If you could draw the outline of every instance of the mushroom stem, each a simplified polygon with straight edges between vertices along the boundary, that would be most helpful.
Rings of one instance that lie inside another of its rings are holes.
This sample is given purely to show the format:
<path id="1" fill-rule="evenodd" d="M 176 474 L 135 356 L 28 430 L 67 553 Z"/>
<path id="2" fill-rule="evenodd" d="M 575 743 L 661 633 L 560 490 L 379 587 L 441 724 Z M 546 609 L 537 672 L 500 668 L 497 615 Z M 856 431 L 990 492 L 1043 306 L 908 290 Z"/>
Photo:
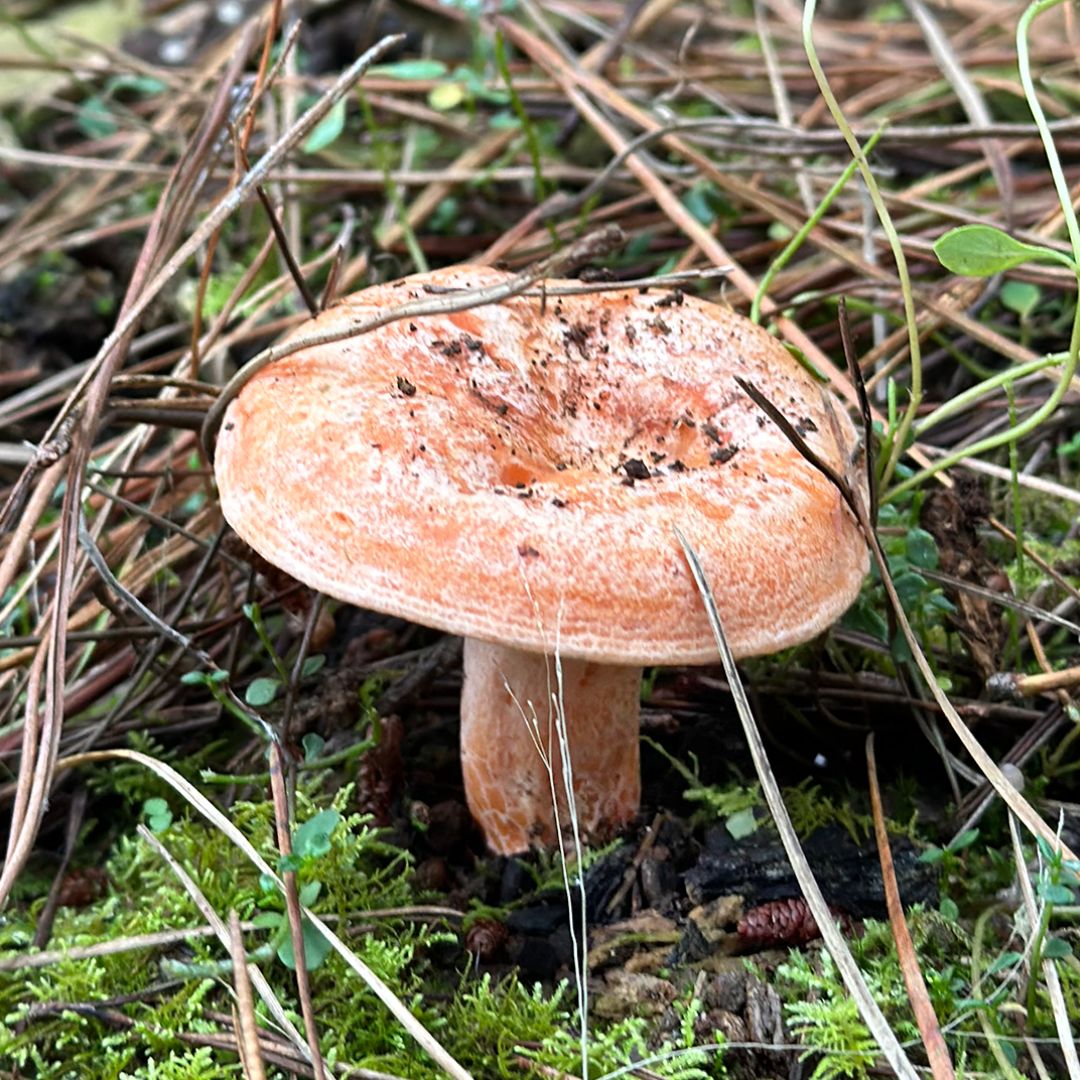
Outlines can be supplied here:
<path id="1" fill-rule="evenodd" d="M 553 657 L 468 638 L 464 645 L 464 678 L 461 709 L 461 752 L 466 800 L 494 853 L 512 855 L 534 847 L 549 848 L 557 841 L 552 789 L 558 802 L 560 825 L 567 831 L 570 821 L 565 793 L 554 702 L 558 691 Z M 569 741 L 575 808 L 581 834 L 592 839 L 605 839 L 635 816 L 640 798 L 639 751 L 640 669 L 562 658 L 562 708 Z"/>

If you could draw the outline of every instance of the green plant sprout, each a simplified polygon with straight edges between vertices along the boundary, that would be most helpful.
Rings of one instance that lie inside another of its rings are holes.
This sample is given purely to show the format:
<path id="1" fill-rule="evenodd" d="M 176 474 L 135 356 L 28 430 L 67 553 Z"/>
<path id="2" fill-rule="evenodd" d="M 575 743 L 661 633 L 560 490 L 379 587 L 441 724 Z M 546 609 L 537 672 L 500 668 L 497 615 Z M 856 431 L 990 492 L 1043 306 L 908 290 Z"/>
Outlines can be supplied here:
<path id="1" fill-rule="evenodd" d="M 278 859 L 278 873 L 297 872 L 300 904 L 312 908 L 322 892 L 323 883 L 312 875 L 318 871 L 318 861 L 332 850 L 331 836 L 342 821 L 342 815 L 335 809 L 326 809 L 316 813 L 297 828 L 292 837 L 292 853 Z M 295 970 L 296 962 L 287 914 L 281 910 L 281 898 L 272 880 L 260 879 L 267 899 L 274 902 L 276 909 L 264 911 L 254 919 L 255 927 L 272 930 L 272 945 L 279 960 L 290 970 Z M 330 942 L 313 927 L 308 918 L 302 920 L 304 962 L 309 971 L 317 969 L 331 952 Z"/>
<path id="2" fill-rule="evenodd" d="M 688 801 L 702 804 L 701 815 L 707 820 L 723 820 L 727 830 L 734 839 L 742 839 L 756 831 L 760 823 L 754 811 L 764 804 L 758 784 L 747 787 L 735 785 L 724 788 L 714 785 L 703 784 L 700 778 L 697 757 L 691 753 L 692 769 L 680 761 L 654 740 L 643 735 L 640 740 L 662 756 L 679 774 L 687 784 L 682 797 Z"/>
<path id="3" fill-rule="evenodd" d="M 1049 936 L 1050 924 L 1056 908 L 1075 905 L 1077 899 L 1075 890 L 1080 886 L 1080 862 L 1065 859 L 1060 849 L 1054 849 L 1040 836 L 1037 841 L 1040 868 L 1035 888 L 1036 895 L 1042 902 L 1041 916 L 1032 941 L 1026 1000 L 1028 1017 L 1035 1015 L 1038 980 L 1042 960 L 1063 960 L 1072 956 L 1072 948 L 1064 938 Z"/>
<path id="4" fill-rule="evenodd" d="M 1080 287 L 1080 229 L 1067 180 L 1031 75 L 1028 36 L 1033 18 L 1060 4 L 1064 0 L 1034 0 L 1019 19 L 1016 38 L 1020 77 L 1026 99 L 1042 141 L 1067 230 L 1070 249 L 1068 254 L 1046 246 L 1022 243 L 994 226 L 981 224 L 961 226 L 944 234 L 934 245 L 935 252 L 944 267 L 954 273 L 980 277 L 992 276 L 1028 262 L 1048 261 L 1063 265 L 1073 272 Z M 1004 432 L 992 435 L 942 457 L 926 468 L 893 486 L 885 497 L 892 498 L 967 457 L 974 457 L 1018 440 L 1035 430 L 1056 411 L 1075 376 L 1080 358 L 1080 302 L 1074 308 L 1069 347 L 1065 354 L 1055 354 L 1045 359 L 1061 369 L 1055 386 L 1046 401 L 1026 419 Z"/>
<path id="5" fill-rule="evenodd" d="M 143 805 L 143 813 L 147 820 L 147 824 L 151 831 L 155 833 L 166 832 L 173 820 L 173 815 L 166 800 L 159 797 L 153 797 L 145 801 Z"/>
<path id="6" fill-rule="evenodd" d="M 859 166 L 859 160 L 853 157 L 807 220 L 791 238 L 777 257 L 773 260 L 761 281 L 752 302 L 749 316 L 756 324 L 761 322 L 761 306 L 774 279 L 802 247 L 810 233 L 818 224 L 835 200 L 847 185 Z M 862 153 L 869 154 L 885 130 L 882 126 L 868 140 Z"/>
<path id="7" fill-rule="evenodd" d="M 906 448 L 914 421 L 922 402 L 922 374 L 921 349 L 914 299 L 906 257 L 896 228 L 869 164 L 865 148 L 860 145 L 832 90 L 813 43 L 813 25 L 818 0 L 806 0 L 802 23 L 803 46 L 820 92 L 856 163 L 893 255 L 901 288 L 908 334 L 908 343 L 911 366 L 911 381 L 908 404 L 898 424 L 890 430 L 883 448 L 880 487 L 885 490 Z"/>
<path id="8" fill-rule="evenodd" d="M 392 211 L 392 218 L 400 232 L 410 259 L 416 271 L 425 273 L 429 268 L 427 258 L 406 211 L 401 186 L 394 174 L 393 149 L 391 142 L 384 134 L 369 100 L 362 87 L 358 87 L 356 91 L 364 121 L 371 143 L 377 166 L 383 174 L 384 190 L 388 211 Z"/>
<path id="9" fill-rule="evenodd" d="M 505 40 L 501 32 L 496 32 L 494 39 L 494 56 L 497 67 L 506 85 L 512 109 L 524 136 L 532 165 L 535 189 L 534 198 L 538 204 L 544 202 L 550 191 L 550 186 L 543 172 L 543 156 L 538 132 L 514 85 L 508 59 Z M 546 223 L 550 235 L 556 246 L 562 246 L 553 219 L 549 218 Z"/>

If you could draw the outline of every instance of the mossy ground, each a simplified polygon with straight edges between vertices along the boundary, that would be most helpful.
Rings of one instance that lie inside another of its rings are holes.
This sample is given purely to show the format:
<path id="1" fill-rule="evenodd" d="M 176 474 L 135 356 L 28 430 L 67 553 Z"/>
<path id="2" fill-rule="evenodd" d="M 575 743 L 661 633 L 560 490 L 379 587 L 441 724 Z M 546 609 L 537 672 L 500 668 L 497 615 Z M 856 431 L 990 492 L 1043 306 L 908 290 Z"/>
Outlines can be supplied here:
<path id="1" fill-rule="evenodd" d="M 254 73 L 269 4 L 177 5 L 189 29 L 152 15 L 127 39 L 101 4 L 18 0 L 4 14 L 0 93 L 0 512 L 4 524 L 0 726 L 4 810 L 40 795 L 42 808 L 12 832 L 34 841 L 0 922 L 0 1066 L 16 1078 L 210 1078 L 245 1075 L 234 1045 L 234 980 L 226 953 L 159 843 L 215 912 L 245 921 L 245 943 L 291 1023 L 304 1030 L 282 896 L 222 828 L 229 821 L 271 867 L 296 873 L 300 895 L 477 1080 L 581 1074 L 580 1016 L 558 862 L 543 855 L 511 863 L 488 858 L 464 811 L 454 731 L 461 676 L 454 650 L 417 627 L 339 606 L 335 633 L 303 660 L 314 599 L 235 543 L 217 518 L 209 457 L 194 435 L 229 371 L 307 315 L 281 248 L 295 246 L 307 291 L 342 290 L 426 267 L 485 258 L 521 268 L 600 222 L 619 222 L 628 242 L 591 271 L 615 279 L 730 264 L 728 279 L 681 283 L 760 318 L 854 401 L 841 325 L 869 382 L 885 562 L 933 674 L 994 759 L 1017 769 L 1033 807 L 1076 848 L 1080 735 L 1075 688 L 1002 702 L 990 692 L 994 672 L 1018 677 L 1077 666 L 1079 445 L 1076 396 L 1078 235 L 1065 192 L 1075 191 L 1076 13 L 1046 0 L 1024 30 L 1039 89 L 1024 85 L 1015 29 L 1022 5 L 941 4 L 934 48 L 906 4 L 823 0 L 808 40 L 796 5 L 548 3 L 320 4 L 305 12 L 295 69 L 278 70 L 252 127 L 215 99 L 242 44 Z M 874 731 L 890 829 L 941 874 L 934 902 L 906 911 L 922 972 L 959 1076 L 1067 1076 L 1054 1006 L 1080 1017 L 1076 868 L 1011 827 L 917 672 L 876 568 L 846 618 L 818 643 L 745 666 L 757 716 L 799 835 L 836 827 L 874 858 L 863 741 Z M 881 1072 L 880 1053 L 821 947 L 777 939 L 767 951 L 735 958 L 734 923 L 707 939 L 684 886 L 713 829 L 746 842 L 770 830 L 720 669 L 650 672 L 645 696 L 645 813 L 619 844 L 587 858 L 586 884 L 612 872 L 630 882 L 619 914 L 594 913 L 593 939 L 620 917 L 611 957 L 593 956 L 590 1080 L 673 1050 L 652 1074 L 753 1080 L 784 1074 L 805 1049 L 804 1076 L 865 1078 Z M 443 1075 L 343 959 L 306 926 L 314 1022 L 327 1064 L 417 1080 Z M 249 160 L 256 160 L 368 42 L 401 31 L 406 37 L 273 168 L 267 183 L 278 235 L 254 195 L 216 231 L 204 222 Z M 850 946 L 894 1032 L 924 1061 L 888 925 L 867 918 Z M 288 756 L 294 852 L 283 860 L 275 837 L 267 749 L 270 731 Z M 932 253 L 954 225 L 992 222 L 982 268 L 956 270 Z M 256 1004 L 271 1077 L 307 1074 L 264 1003 Z M 56 42 L 88 12 L 103 42 L 71 71 Z M 146 304 L 114 372 L 100 350 L 129 298 Z M 17 970 L 43 924 L 49 951 L 115 945 L 112 955 L 62 957 Z M 211 821 L 145 762 L 166 762 L 217 808 Z M 199 248 L 151 298 L 143 270 L 164 265 L 191 235 Z M 806 59 L 815 42 L 842 111 L 830 110 Z M 69 633 L 64 656 L 52 656 L 54 602 L 65 596 Z M 78 513 L 103 553 L 107 574 L 83 562 Z M 841 129 L 874 150 L 860 182 Z M 121 748 L 143 757 L 70 765 L 74 754 Z M 131 938 L 181 930 L 189 935 L 134 947 Z M 689 124 L 627 147 L 647 126 Z M 1050 997 L 1040 961 L 1055 967 L 1061 994 Z M 1043 108 L 1056 134 L 1035 129 L 1031 107 Z M 761 1020 L 775 1000 L 787 1028 Z"/>

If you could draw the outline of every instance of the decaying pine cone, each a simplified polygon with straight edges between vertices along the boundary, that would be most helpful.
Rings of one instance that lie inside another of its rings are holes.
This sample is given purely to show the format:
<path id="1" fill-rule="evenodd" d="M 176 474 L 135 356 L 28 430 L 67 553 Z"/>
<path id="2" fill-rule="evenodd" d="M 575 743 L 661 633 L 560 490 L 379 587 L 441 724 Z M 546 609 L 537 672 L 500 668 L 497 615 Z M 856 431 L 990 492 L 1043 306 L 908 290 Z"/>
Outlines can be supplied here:
<path id="1" fill-rule="evenodd" d="M 358 810 L 372 815 L 373 823 L 379 827 L 388 827 L 393 821 L 393 804 L 400 793 L 404 782 L 404 763 L 402 755 L 403 726 L 399 716 L 393 714 L 379 718 L 381 728 L 378 743 L 364 754 L 360 761 L 357 774 L 356 802 Z"/>
<path id="2" fill-rule="evenodd" d="M 741 945 L 747 949 L 761 949 L 775 947 L 804 945 L 820 937 L 820 931 L 806 901 L 800 897 L 767 902 L 750 909 L 738 922 L 737 932 Z M 852 919 L 844 912 L 830 905 L 829 911 L 840 920 L 844 932 L 850 934 L 853 928 Z"/>
<path id="3" fill-rule="evenodd" d="M 256 552 L 234 533 L 228 533 L 222 545 L 224 551 L 235 558 L 246 562 L 262 577 L 270 591 L 276 595 L 290 620 L 294 633 L 302 633 L 314 605 L 320 602 L 319 595 L 273 565 Z M 323 652 L 327 648 L 335 633 L 335 619 L 323 604 L 318 609 L 310 643 L 311 654 Z"/>
<path id="4" fill-rule="evenodd" d="M 476 920 L 465 934 L 465 948 L 480 961 L 487 961 L 494 957 L 506 942 L 509 932 L 505 924 L 493 918 L 483 917 Z"/>
<path id="5" fill-rule="evenodd" d="M 105 896 L 109 888 L 109 878 L 104 870 L 94 867 L 83 867 L 70 870 L 63 879 L 60 890 L 59 901 L 60 906 L 77 907 L 86 907 Z"/>

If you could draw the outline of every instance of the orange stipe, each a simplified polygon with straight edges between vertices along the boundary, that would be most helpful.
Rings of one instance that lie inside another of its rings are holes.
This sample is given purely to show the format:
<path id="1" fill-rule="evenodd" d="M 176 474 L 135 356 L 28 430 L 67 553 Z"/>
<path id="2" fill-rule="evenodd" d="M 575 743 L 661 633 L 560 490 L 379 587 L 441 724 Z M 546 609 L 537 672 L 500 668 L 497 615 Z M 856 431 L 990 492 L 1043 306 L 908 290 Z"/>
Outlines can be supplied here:
<path id="1" fill-rule="evenodd" d="M 557 720 L 561 708 L 570 751 L 576 817 L 583 836 L 604 840 L 635 817 L 640 797 L 638 724 L 641 669 L 597 664 L 575 660 L 561 660 L 561 684 L 554 658 L 470 639 L 465 642 L 461 740 L 462 766 L 469 805 L 494 852 L 510 854 L 534 847 L 552 848 L 557 838 L 554 805 L 558 806 L 558 823 L 569 840 L 571 828 Z"/>

